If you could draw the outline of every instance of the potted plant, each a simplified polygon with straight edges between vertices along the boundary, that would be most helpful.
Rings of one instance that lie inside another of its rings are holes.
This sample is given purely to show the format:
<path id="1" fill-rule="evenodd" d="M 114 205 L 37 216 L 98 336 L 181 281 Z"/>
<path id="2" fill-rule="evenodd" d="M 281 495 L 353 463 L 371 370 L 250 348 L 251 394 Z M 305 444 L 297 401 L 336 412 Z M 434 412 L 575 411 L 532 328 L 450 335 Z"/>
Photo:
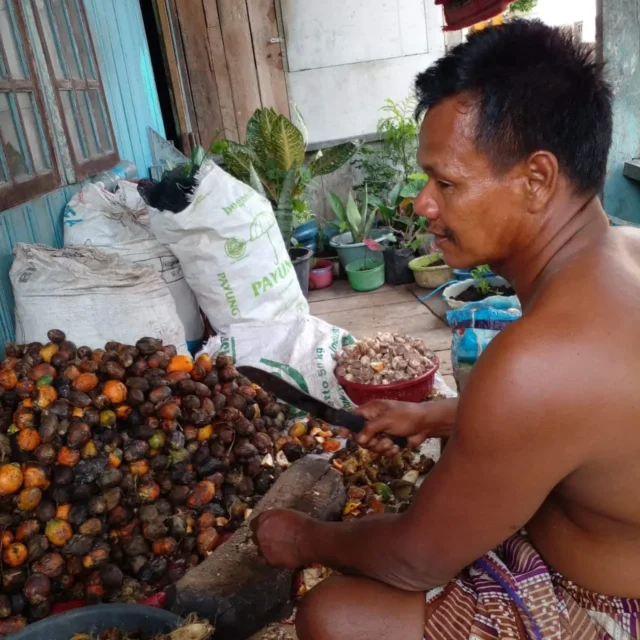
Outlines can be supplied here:
<path id="1" fill-rule="evenodd" d="M 450 309 L 457 309 L 463 307 L 466 303 L 482 301 L 493 296 L 499 296 L 507 299 L 511 301 L 514 307 L 519 307 L 520 303 L 511 285 L 503 278 L 499 276 L 486 277 L 486 272 L 490 268 L 484 265 L 471 271 L 472 278 L 452 284 L 445 288 L 442 295 Z"/>
<path id="2" fill-rule="evenodd" d="M 355 187 L 356 194 L 361 195 L 366 183 L 370 195 L 384 198 L 399 181 L 406 180 L 408 176 L 420 170 L 416 161 L 418 145 L 418 136 L 422 120 L 414 118 L 416 103 L 414 96 L 401 101 L 387 99 L 380 110 L 381 116 L 377 124 L 377 131 L 379 142 L 361 147 L 353 161 L 354 166 L 363 177 L 362 183 Z"/>
<path id="3" fill-rule="evenodd" d="M 266 197 L 273 205 L 276 219 L 286 247 L 290 249 L 296 217 L 300 220 L 309 215 L 304 196 L 311 181 L 317 177 L 330 174 L 348 162 L 358 149 L 354 143 L 346 143 L 317 152 L 309 164 L 304 164 L 307 145 L 306 132 L 302 118 L 298 117 L 302 130 L 283 115 L 279 115 L 271 108 L 256 110 L 248 122 L 244 145 L 228 140 L 215 143 L 213 150 L 222 154 L 226 170 L 237 179 L 241 180 Z M 308 290 L 308 276 L 312 251 L 303 245 L 288 250 L 303 290 Z"/>
<path id="4" fill-rule="evenodd" d="M 334 263 L 327 259 L 313 257 L 311 267 L 309 278 L 309 288 L 312 290 L 326 288 L 333 284 L 334 274 Z"/>
<path id="5" fill-rule="evenodd" d="M 429 289 L 434 289 L 443 285 L 451 281 L 453 277 L 453 270 L 443 261 L 442 257 L 438 252 L 415 258 L 409 263 L 409 267 L 412 272 L 418 286 Z"/>
<path id="6" fill-rule="evenodd" d="M 316 257 L 327 261 L 332 264 L 333 278 L 340 276 L 340 262 L 335 248 L 331 246 L 330 241 L 333 236 L 338 232 L 333 225 L 324 221 L 320 221 L 317 234 L 317 245 L 315 253 Z"/>
<path id="7" fill-rule="evenodd" d="M 474 278 L 476 279 L 481 277 L 484 278 L 490 278 L 495 276 L 488 265 L 482 265 L 473 269 L 454 269 L 453 272 L 454 275 L 457 280 L 466 280 Z"/>
<path id="8" fill-rule="evenodd" d="M 385 284 L 385 263 L 383 258 L 374 258 L 370 252 L 383 252 L 383 246 L 370 238 L 365 238 L 363 242 L 365 246 L 364 254 L 363 258 L 351 261 L 345 268 L 349 282 L 353 289 L 360 292 L 371 291 L 379 288 Z"/>
<path id="9" fill-rule="evenodd" d="M 339 233 L 330 239 L 330 244 L 337 252 L 340 262 L 345 269 L 352 261 L 364 259 L 367 248 L 363 240 L 370 238 L 381 241 L 386 240 L 392 240 L 394 236 L 393 232 L 388 229 L 373 229 L 377 215 L 378 209 L 370 206 L 367 187 L 365 186 L 363 197 L 362 212 L 358 208 L 352 192 L 349 193 L 346 203 L 343 203 L 335 193 L 330 192 L 328 196 L 329 203 L 336 216 L 336 221 L 332 223 Z"/>
<path id="10" fill-rule="evenodd" d="M 428 232 L 428 223 L 426 218 L 416 215 L 413 209 L 415 199 L 428 181 L 428 176 L 423 173 L 409 175 L 406 179 L 398 182 L 389 194 L 386 203 L 375 197 L 372 202 L 377 205 L 384 223 L 394 230 L 395 238 L 394 244 L 385 248 L 384 253 L 386 276 L 387 283 L 391 285 L 409 284 L 414 278 L 408 264 L 414 259 L 417 251 L 425 242 Z"/>

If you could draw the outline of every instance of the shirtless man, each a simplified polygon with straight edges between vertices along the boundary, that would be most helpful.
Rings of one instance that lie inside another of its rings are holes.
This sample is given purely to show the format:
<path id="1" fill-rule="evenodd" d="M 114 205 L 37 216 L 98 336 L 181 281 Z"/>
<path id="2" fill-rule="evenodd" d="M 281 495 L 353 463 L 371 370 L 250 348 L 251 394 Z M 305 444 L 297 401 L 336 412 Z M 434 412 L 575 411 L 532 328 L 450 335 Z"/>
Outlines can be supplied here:
<path id="1" fill-rule="evenodd" d="M 448 264 L 459 269 L 486 263 L 512 283 L 522 303 L 523 317 L 497 336 L 475 366 L 459 400 L 423 405 L 376 402 L 360 409 L 371 421 L 360 443 L 379 452 L 394 453 L 383 433 L 410 436 L 414 445 L 431 436 L 450 436 L 449 444 L 407 512 L 344 523 L 322 523 L 292 511 L 269 511 L 256 521 L 255 537 L 265 558 L 271 565 L 293 568 L 319 563 L 342 572 L 311 591 L 298 610 L 297 627 L 300 640 L 365 639 L 415 640 L 512 637 L 565 638 L 638 637 L 640 604 L 640 417 L 638 363 L 640 359 L 640 234 L 634 230 L 610 227 L 598 197 L 603 185 L 612 127 L 611 93 L 600 68 L 562 33 L 538 23 L 517 22 L 477 33 L 416 79 L 420 108 L 426 115 L 420 136 L 419 162 L 431 178 L 414 204 L 417 212 L 426 217 Z"/>

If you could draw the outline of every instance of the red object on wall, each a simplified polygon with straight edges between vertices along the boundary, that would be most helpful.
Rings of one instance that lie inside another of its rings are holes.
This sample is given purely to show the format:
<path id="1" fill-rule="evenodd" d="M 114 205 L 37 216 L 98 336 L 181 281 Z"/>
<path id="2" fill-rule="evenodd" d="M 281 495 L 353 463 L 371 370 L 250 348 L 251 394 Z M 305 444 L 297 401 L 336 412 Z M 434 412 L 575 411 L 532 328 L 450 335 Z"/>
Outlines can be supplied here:
<path id="1" fill-rule="evenodd" d="M 473 26 L 475 24 L 484 20 L 488 20 L 501 14 L 506 10 L 513 0 L 435 0 L 435 5 L 443 5 L 446 24 L 444 31 L 453 31 Z"/>

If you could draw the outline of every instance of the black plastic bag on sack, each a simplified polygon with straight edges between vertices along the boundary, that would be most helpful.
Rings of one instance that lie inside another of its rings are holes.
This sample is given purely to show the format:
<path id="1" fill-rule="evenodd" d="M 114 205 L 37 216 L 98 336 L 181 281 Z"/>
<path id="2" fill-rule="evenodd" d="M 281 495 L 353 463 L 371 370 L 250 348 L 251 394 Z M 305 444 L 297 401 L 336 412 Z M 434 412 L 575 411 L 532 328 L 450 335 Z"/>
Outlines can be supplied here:
<path id="1" fill-rule="evenodd" d="M 162 211 L 170 211 L 174 213 L 181 213 L 190 203 L 190 198 L 196 187 L 196 175 L 200 167 L 190 163 L 188 164 L 180 165 L 171 170 L 164 173 L 160 181 L 145 179 L 139 180 L 138 191 L 146 203 L 148 205 Z"/>

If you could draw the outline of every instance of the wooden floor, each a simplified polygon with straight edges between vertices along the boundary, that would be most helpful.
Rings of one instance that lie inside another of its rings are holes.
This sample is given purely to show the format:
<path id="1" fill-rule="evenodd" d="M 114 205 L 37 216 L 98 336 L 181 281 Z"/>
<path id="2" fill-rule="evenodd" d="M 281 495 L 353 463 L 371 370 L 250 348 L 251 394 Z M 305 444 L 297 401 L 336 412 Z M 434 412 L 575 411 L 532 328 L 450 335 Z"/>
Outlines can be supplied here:
<path id="1" fill-rule="evenodd" d="M 446 309 L 439 296 L 429 301 L 429 308 L 417 299 L 428 292 L 413 285 L 393 287 L 386 285 L 375 291 L 367 293 L 355 292 L 346 280 L 338 280 L 329 288 L 310 292 L 309 299 L 311 314 L 350 332 L 357 338 L 374 336 L 379 332 L 400 332 L 423 339 L 426 345 L 438 355 L 441 364 L 440 371 L 448 385 L 455 390 L 456 386 L 452 373 L 450 353 L 451 331 L 443 320 Z M 282 625 L 274 625 L 268 630 L 264 630 L 255 635 L 251 640 L 296 640 L 294 627 Z"/>
<path id="2" fill-rule="evenodd" d="M 451 337 L 451 330 L 439 316 L 443 315 L 437 305 L 429 304 L 438 315 L 417 299 L 426 292 L 412 285 L 393 287 L 386 285 L 379 289 L 368 293 L 354 292 L 346 280 L 337 280 L 330 288 L 310 292 L 308 300 L 312 314 L 332 324 L 348 330 L 357 338 L 374 336 L 379 332 L 400 332 L 423 339 L 426 345 L 438 355 L 441 364 L 440 371 L 449 386 L 456 388 L 452 373 L 450 353 Z"/>

